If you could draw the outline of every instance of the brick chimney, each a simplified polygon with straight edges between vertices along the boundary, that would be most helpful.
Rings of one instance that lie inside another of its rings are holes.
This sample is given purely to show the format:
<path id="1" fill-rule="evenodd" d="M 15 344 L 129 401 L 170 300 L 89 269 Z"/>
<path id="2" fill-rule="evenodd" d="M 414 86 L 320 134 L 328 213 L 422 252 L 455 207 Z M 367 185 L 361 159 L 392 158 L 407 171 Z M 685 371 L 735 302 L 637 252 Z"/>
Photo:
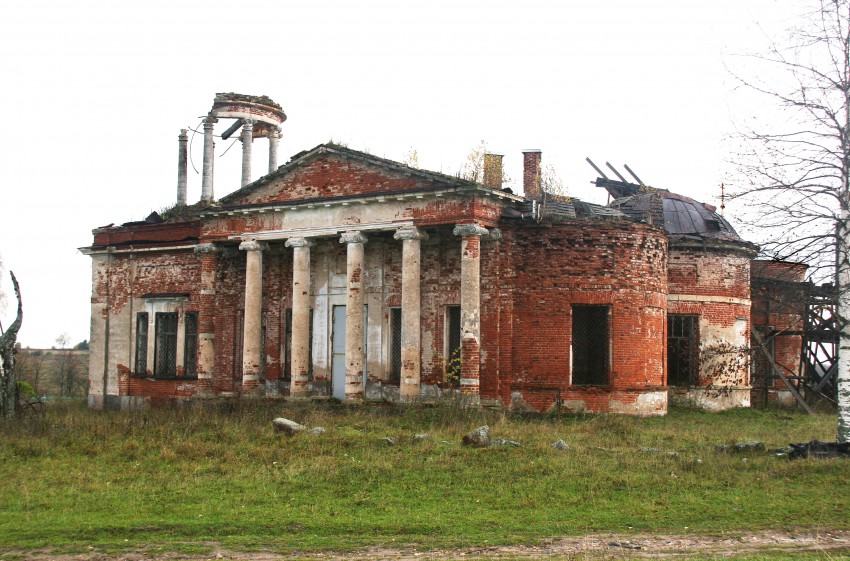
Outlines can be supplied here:
<path id="1" fill-rule="evenodd" d="M 495 189 L 502 189 L 503 166 L 502 161 L 504 155 L 485 153 L 484 158 L 483 180 L 483 184 L 488 187 Z"/>
<path id="2" fill-rule="evenodd" d="M 527 199 L 540 199 L 542 196 L 541 179 L 541 164 L 542 152 L 538 149 L 528 149 L 523 151 L 523 183 L 524 197 Z"/>

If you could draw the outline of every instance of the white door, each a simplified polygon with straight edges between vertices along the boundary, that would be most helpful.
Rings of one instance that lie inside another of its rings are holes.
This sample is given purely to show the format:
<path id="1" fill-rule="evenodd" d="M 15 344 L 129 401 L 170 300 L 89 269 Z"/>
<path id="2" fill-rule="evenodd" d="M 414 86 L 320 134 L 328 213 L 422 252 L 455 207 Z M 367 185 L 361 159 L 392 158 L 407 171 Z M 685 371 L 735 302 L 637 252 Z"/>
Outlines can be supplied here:
<path id="1" fill-rule="evenodd" d="M 345 378 L 346 364 L 345 360 L 346 320 L 346 306 L 333 306 L 332 329 L 332 397 L 342 400 L 345 398 Z"/>

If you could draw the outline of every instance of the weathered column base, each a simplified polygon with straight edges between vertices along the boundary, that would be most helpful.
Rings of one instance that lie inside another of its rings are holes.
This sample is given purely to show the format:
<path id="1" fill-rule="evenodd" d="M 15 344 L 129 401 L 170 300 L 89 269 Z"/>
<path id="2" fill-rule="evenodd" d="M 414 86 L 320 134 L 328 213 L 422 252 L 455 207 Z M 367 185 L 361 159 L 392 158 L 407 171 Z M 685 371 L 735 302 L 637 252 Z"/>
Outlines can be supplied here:
<path id="1" fill-rule="evenodd" d="M 741 386 L 737 387 L 725 387 L 717 388 L 707 387 L 669 388 L 669 402 L 674 403 L 681 403 L 701 408 L 710 411 L 721 411 L 734 408 L 751 406 L 751 386 Z"/>

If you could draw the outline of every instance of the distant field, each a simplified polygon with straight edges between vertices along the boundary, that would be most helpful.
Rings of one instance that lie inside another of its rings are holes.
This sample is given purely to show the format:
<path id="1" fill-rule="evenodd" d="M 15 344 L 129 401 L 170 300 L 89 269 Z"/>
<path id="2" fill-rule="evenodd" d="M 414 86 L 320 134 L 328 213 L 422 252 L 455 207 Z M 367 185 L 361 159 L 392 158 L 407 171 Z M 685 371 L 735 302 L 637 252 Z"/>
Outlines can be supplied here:
<path id="1" fill-rule="evenodd" d="M 125 413 L 87 411 L 81 404 L 51 406 L 43 415 L 0 427 L 0 553 L 51 547 L 60 552 L 121 552 L 157 545 L 157 550 L 204 554 L 219 545 L 232 551 L 340 551 L 369 546 L 440 548 L 525 544 L 544 538 L 600 533 L 647 534 L 719 534 L 769 530 L 850 528 L 850 460 L 788 460 L 766 453 L 742 456 L 715 453 L 714 445 L 760 439 L 769 448 L 815 439 L 835 440 L 834 414 L 804 415 L 783 410 L 739 410 L 714 414 L 675 408 L 667 417 L 645 419 L 617 416 L 570 416 L 528 419 L 443 407 L 414 409 L 258 402 L 223 404 L 215 409 L 198 407 Z M 493 436 L 517 440 L 523 446 L 474 449 L 460 446 L 461 435 L 482 424 L 490 424 Z M 270 420 L 278 415 L 328 429 L 324 435 L 287 437 L 273 432 Z M 568 451 L 553 450 L 549 445 L 561 438 L 571 447 Z M 414 440 L 414 433 L 430 433 L 434 438 Z M 381 439 L 388 436 L 399 439 L 395 446 Z"/>

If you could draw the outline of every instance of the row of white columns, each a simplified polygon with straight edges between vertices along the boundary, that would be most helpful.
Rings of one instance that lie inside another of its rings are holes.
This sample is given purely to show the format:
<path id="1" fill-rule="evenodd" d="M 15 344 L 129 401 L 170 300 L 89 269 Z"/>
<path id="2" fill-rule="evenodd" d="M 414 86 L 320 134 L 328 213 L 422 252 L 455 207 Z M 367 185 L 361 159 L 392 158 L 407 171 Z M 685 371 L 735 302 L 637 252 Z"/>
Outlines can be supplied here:
<path id="1" fill-rule="evenodd" d="M 401 364 L 400 397 L 402 401 L 415 401 L 420 396 L 421 354 L 421 242 L 428 235 L 415 227 L 402 227 L 395 232 L 394 239 L 402 241 Z M 480 238 L 500 239 L 500 231 L 489 231 L 477 224 L 456 225 L 453 233 L 461 237 L 461 302 L 462 360 L 461 391 L 477 397 L 479 388 L 480 344 Z M 342 233 L 339 241 L 346 245 L 346 277 L 345 400 L 361 400 L 363 396 L 363 374 L 365 362 L 364 335 L 364 259 L 367 236 L 361 231 L 352 230 Z M 284 244 L 293 250 L 291 376 L 291 398 L 308 398 L 310 291 L 310 257 L 314 241 L 305 237 L 291 237 Z M 246 240 L 238 247 L 247 253 L 246 262 L 242 391 L 249 394 L 258 390 L 260 381 L 263 252 L 268 246 L 265 242 Z"/>
<path id="2" fill-rule="evenodd" d="M 214 201 L 213 181 L 214 161 L 214 125 L 218 119 L 211 115 L 205 118 L 203 124 L 204 140 L 201 201 Z M 253 132 L 255 120 L 243 117 L 241 135 L 242 151 L 241 187 L 251 183 L 252 171 L 252 160 Z M 269 144 L 269 152 L 268 173 L 274 172 L 278 167 L 278 148 L 281 135 L 280 127 L 274 127 L 268 132 Z M 185 175 L 178 171 L 178 202 L 182 201 L 185 205 Z M 181 131 L 180 142 L 180 153 L 178 166 L 184 165 L 185 157 L 185 146 L 187 138 L 183 130 Z"/>

